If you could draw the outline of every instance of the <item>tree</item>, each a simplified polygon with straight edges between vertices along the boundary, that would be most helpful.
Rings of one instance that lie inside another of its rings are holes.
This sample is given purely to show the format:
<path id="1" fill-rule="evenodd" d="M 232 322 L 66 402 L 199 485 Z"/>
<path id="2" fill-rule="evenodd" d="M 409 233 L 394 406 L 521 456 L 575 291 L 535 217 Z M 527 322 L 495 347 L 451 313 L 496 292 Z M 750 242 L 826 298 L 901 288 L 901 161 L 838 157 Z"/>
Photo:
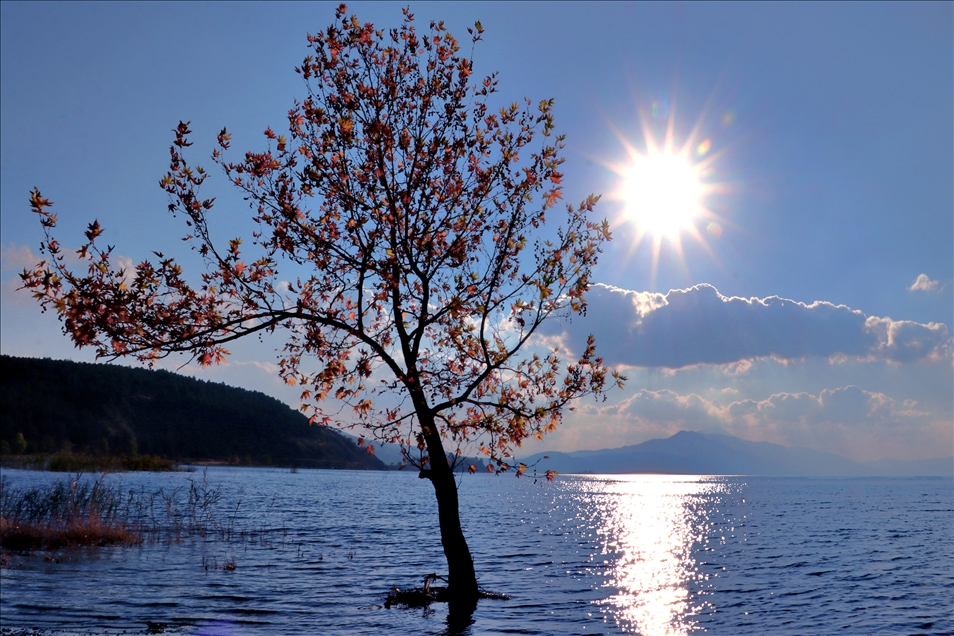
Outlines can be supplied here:
<path id="1" fill-rule="evenodd" d="M 93 347 L 100 358 L 130 356 L 149 364 L 172 353 L 185 353 L 204 366 L 224 361 L 231 340 L 280 330 L 286 336 L 279 363 L 281 378 L 302 388 L 302 408 L 314 423 L 330 424 L 344 404 L 374 440 L 403 443 L 406 457 L 434 487 L 452 602 L 473 603 L 479 595 L 473 562 L 460 525 L 456 482 L 445 449 L 477 444 L 497 472 L 508 470 L 513 452 L 525 439 L 554 430 L 571 401 L 586 394 L 602 395 L 609 378 L 591 338 L 576 360 L 567 363 L 532 338 L 544 320 L 585 312 L 584 294 L 609 226 L 588 220 L 598 198 L 592 196 L 559 214 L 552 211 L 561 198 L 563 136 L 554 136 L 552 101 L 515 103 L 494 112 L 487 102 L 496 91 L 495 74 L 472 86 L 472 65 L 442 23 L 431 23 L 428 34 L 419 36 L 407 9 L 401 26 L 386 34 L 347 15 L 341 5 L 334 26 L 307 38 L 312 52 L 296 70 L 304 78 L 308 96 L 289 111 L 288 137 L 266 130 L 267 149 L 231 163 L 223 158 L 231 137 L 223 128 L 212 158 L 250 203 L 257 225 L 250 257 L 237 237 L 221 250 L 211 239 L 209 225 L 214 200 L 199 197 L 206 171 L 187 162 L 188 122 L 177 125 L 168 174 L 160 182 L 170 197 L 169 211 L 186 219 L 187 239 L 207 264 L 199 285 L 190 284 L 174 259 L 159 254 L 127 273 L 111 266 L 112 247 L 99 247 L 100 223 L 92 222 L 77 256 L 88 265 L 85 272 L 71 272 L 52 233 L 57 221 L 50 204 L 36 188 L 31 195 L 32 210 L 40 215 L 46 238 L 41 247 L 48 259 L 20 276 L 45 309 L 54 308 L 75 345 Z M 475 45 L 483 31 L 479 21 L 469 32 Z"/>
<path id="2" fill-rule="evenodd" d="M 22 432 L 18 432 L 14 438 L 13 445 L 13 450 L 15 454 L 24 454 L 27 448 L 27 443 Z"/>

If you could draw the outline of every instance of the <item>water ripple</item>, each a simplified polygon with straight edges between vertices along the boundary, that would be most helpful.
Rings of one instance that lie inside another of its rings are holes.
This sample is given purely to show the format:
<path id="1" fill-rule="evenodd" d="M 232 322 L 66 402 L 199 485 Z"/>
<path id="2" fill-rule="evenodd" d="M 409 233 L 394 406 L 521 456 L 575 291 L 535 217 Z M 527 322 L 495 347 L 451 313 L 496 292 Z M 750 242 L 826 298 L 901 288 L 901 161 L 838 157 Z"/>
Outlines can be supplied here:
<path id="1" fill-rule="evenodd" d="M 817 480 L 663 476 L 561 477 L 553 484 L 476 475 L 461 482 L 462 517 L 484 588 L 510 593 L 511 601 L 481 601 L 470 634 L 642 634 L 646 636 L 759 633 L 783 634 L 949 634 L 954 632 L 954 536 L 951 480 Z M 129 548 L 99 548 L 63 554 L 60 563 L 16 556 L 0 573 L 0 628 L 14 630 L 34 628 L 59 633 L 144 631 L 147 621 L 167 623 L 178 633 L 193 635 L 312 634 L 441 634 L 445 631 L 446 609 L 385 610 L 381 603 L 390 585 L 418 585 L 424 574 L 444 569 L 435 508 L 427 483 L 402 473 L 212 469 L 207 478 L 223 490 L 222 510 L 236 527 L 255 531 L 231 541 L 210 537 Z M 107 478 L 132 488 L 174 488 L 200 476 L 123 474 Z M 34 485 L 63 476 L 4 470 L 11 486 Z M 231 560 L 235 571 L 220 569 Z"/>

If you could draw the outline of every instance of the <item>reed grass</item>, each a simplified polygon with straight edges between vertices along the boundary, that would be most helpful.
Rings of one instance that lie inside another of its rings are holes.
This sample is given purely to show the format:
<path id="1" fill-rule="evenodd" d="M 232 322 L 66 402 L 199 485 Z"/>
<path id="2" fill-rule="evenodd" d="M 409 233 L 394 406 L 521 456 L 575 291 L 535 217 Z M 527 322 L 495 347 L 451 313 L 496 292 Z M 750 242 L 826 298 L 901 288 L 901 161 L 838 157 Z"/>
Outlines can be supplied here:
<path id="1" fill-rule="evenodd" d="M 238 538 L 252 538 L 256 533 L 235 528 L 240 503 L 231 511 L 222 511 L 220 488 L 210 486 L 205 471 L 201 482 L 190 479 L 188 487 L 169 490 L 123 489 L 105 484 L 105 474 L 96 480 L 84 479 L 80 473 L 47 486 L 22 489 L 9 487 L 6 477 L 0 479 L 0 547 L 6 550 L 26 552 L 37 550 L 95 545 L 136 544 L 147 540 L 178 542 L 190 537 L 214 536 L 229 541 Z"/>
<path id="2" fill-rule="evenodd" d="M 105 485 L 103 477 L 96 481 L 82 480 L 78 477 L 47 487 L 22 490 L 8 488 L 5 478 L 0 480 L 0 544 L 3 548 L 16 550 L 50 549 L 71 546 L 124 543 L 129 544 L 141 542 L 143 537 L 137 528 L 128 524 L 128 504 L 124 509 L 122 496 L 119 490 Z"/>

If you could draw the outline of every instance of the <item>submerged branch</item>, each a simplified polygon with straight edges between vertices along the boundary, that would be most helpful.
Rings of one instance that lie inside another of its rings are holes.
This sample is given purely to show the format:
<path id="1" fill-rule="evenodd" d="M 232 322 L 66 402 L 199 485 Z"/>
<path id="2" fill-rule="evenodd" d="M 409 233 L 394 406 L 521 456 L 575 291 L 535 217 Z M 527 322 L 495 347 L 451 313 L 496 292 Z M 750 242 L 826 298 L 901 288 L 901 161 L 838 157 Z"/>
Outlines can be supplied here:
<path id="1" fill-rule="evenodd" d="M 422 587 L 403 590 L 395 586 L 389 590 L 384 606 L 388 608 L 398 606 L 410 608 L 417 607 L 426 607 L 435 602 L 450 602 L 451 598 L 447 587 L 441 586 L 436 587 L 431 584 L 437 580 L 448 581 L 445 577 L 433 573 L 425 576 Z M 478 599 L 510 600 L 511 597 L 505 594 L 486 590 L 478 587 Z"/>

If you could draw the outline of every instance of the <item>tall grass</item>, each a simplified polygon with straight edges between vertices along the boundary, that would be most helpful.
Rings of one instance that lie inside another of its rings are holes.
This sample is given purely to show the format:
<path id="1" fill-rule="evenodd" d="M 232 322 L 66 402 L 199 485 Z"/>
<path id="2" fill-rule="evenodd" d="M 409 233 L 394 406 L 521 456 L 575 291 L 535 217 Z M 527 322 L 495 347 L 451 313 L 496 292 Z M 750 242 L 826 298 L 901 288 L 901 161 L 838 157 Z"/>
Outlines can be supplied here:
<path id="1" fill-rule="evenodd" d="M 142 539 L 141 534 L 128 524 L 128 506 L 117 489 L 105 486 L 103 478 L 93 482 L 77 477 L 42 488 L 33 488 L 24 491 L 10 488 L 3 477 L 0 481 L 0 545 L 7 549 L 24 550 L 80 545 L 102 545 L 118 543 L 139 543 Z"/>
<path id="2" fill-rule="evenodd" d="M 211 535 L 228 540 L 251 533 L 235 529 L 240 501 L 232 511 L 221 511 L 222 494 L 219 488 L 210 486 L 205 472 L 201 483 L 190 478 L 189 487 L 148 491 L 144 488 L 126 490 L 105 484 L 105 474 L 96 480 L 84 479 L 80 473 L 48 486 L 21 489 L 9 487 L 6 477 L 0 479 L 0 546 L 8 550 L 21 551 L 90 545 L 135 544 L 148 540 L 177 542 L 192 536 L 205 537 Z"/>

